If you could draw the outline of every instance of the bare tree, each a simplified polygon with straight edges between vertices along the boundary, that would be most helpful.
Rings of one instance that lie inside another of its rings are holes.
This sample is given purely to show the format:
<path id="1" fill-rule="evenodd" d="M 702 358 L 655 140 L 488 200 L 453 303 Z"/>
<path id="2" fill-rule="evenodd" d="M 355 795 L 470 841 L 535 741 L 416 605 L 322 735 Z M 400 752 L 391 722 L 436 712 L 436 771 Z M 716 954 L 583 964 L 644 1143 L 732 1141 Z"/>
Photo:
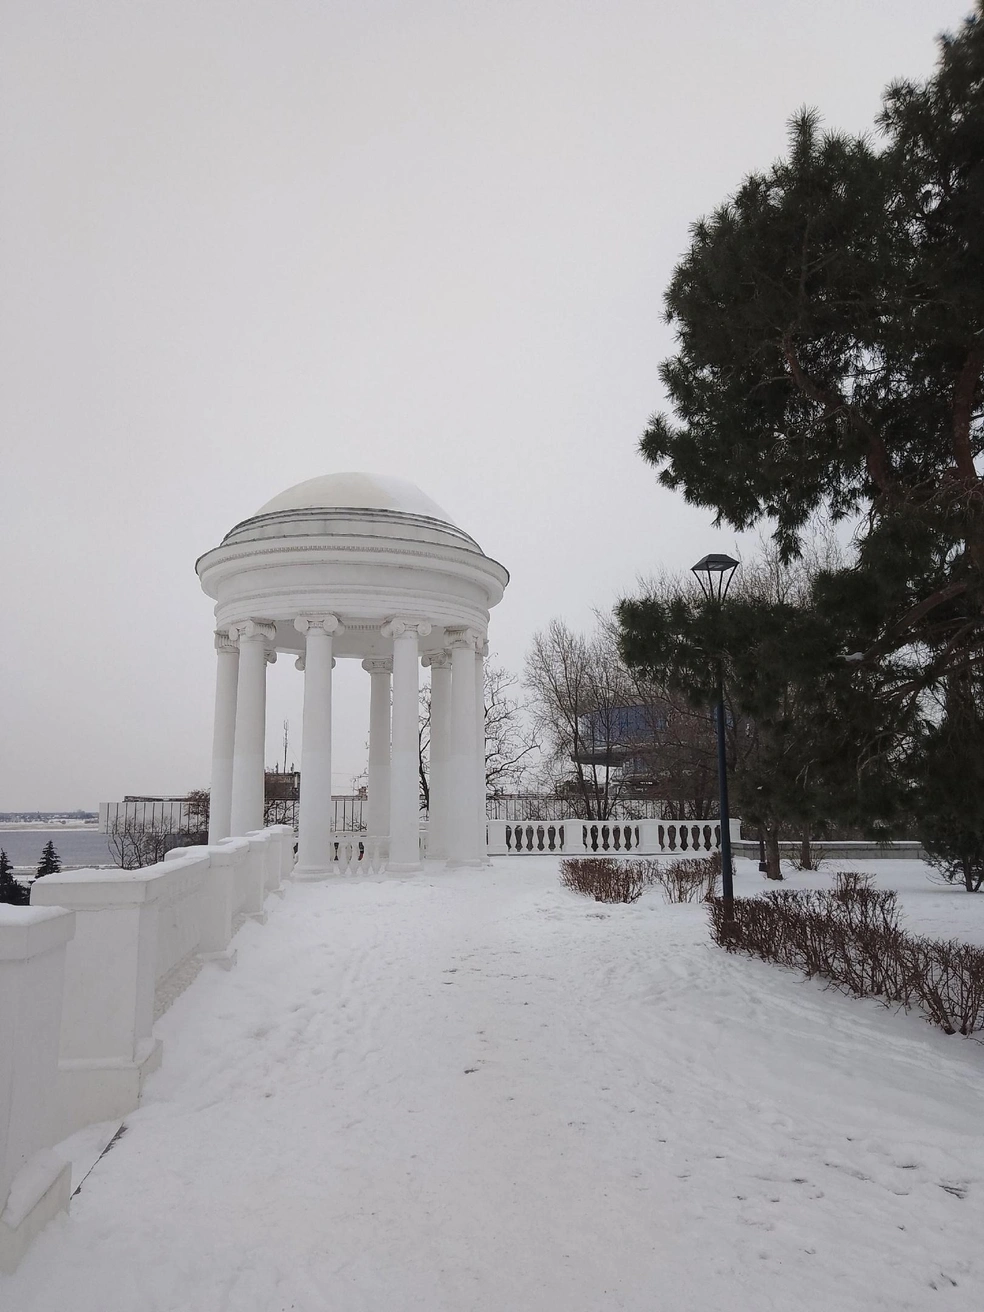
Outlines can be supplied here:
<path id="1" fill-rule="evenodd" d="M 210 789 L 194 789 L 186 797 L 186 818 L 182 836 L 187 844 L 207 842 L 210 812 Z"/>
<path id="2" fill-rule="evenodd" d="M 534 726 L 541 735 L 555 789 L 567 793 L 578 814 L 589 819 L 610 819 L 625 789 L 619 768 L 625 758 L 627 708 L 635 705 L 634 688 L 618 653 L 612 632 L 603 626 L 590 638 L 574 633 L 563 621 L 554 619 L 541 633 L 535 634 L 527 657 L 524 682 L 530 697 Z"/>
<path id="3" fill-rule="evenodd" d="M 116 815 L 108 830 L 108 843 L 116 864 L 125 870 L 139 869 L 162 861 L 166 853 L 173 848 L 184 844 L 185 836 L 171 821 L 163 817 L 153 817 L 147 821 L 125 813 Z"/>

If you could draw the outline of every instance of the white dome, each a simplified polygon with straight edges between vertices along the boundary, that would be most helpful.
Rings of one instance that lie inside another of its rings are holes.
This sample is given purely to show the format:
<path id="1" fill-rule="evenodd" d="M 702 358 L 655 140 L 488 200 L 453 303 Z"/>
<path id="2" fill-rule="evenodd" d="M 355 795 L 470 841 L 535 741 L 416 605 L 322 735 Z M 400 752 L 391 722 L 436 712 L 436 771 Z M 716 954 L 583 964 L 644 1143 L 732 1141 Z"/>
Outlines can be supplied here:
<path id="1" fill-rule="evenodd" d="M 257 510 L 256 515 L 301 509 L 380 509 L 428 517 L 453 525 L 454 521 L 446 512 L 411 482 L 398 478 L 361 472 L 341 472 L 313 478 L 286 489 Z"/>

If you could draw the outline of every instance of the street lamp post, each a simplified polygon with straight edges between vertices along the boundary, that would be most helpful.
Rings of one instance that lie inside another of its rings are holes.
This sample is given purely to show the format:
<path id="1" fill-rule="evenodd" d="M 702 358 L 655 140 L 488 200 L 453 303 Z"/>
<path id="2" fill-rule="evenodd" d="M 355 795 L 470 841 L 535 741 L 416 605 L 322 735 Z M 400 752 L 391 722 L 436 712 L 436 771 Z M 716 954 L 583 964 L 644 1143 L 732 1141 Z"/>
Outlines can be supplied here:
<path id="1" fill-rule="evenodd" d="M 734 899 L 726 752 L 724 695 L 723 690 L 723 661 L 719 656 L 716 663 L 717 689 L 716 721 L 719 789 L 719 819 L 721 835 L 722 881 L 725 923 L 730 926 L 734 921 Z M 701 559 L 692 569 L 708 602 L 720 606 L 723 602 L 739 562 L 726 555 L 710 554 Z"/>

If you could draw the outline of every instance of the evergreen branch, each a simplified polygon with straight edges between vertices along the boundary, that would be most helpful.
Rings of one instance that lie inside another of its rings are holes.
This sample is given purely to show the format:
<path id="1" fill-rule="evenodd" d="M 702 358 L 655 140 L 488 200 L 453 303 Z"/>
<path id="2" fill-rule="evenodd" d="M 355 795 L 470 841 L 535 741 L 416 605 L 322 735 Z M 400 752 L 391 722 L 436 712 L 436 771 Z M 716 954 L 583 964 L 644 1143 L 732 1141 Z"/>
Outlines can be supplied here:
<path id="1" fill-rule="evenodd" d="M 955 581 L 925 598 L 887 629 L 885 633 L 864 653 L 858 664 L 865 664 L 879 655 L 897 646 L 899 641 L 918 621 L 935 608 L 966 592 L 968 584 L 964 581 Z"/>
<path id="2" fill-rule="evenodd" d="M 790 332 L 783 335 L 783 350 L 794 382 L 805 395 L 824 407 L 828 418 L 842 413 L 854 429 L 864 436 L 868 443 L 867 468 L 870 478 L 884 495 L 890 495 L 894 489 L 884 440 L 877 432 L 839 392 L 821 387 L 804 372 L 797 356 Z"/>
<path id="3" fill-rule="evenodd" d="M 964 478 L 976 482 L 978 477 L 974 462 L 970 438 L 974 399 L 984 368 L 984 342 L 980 342 L 971 348 L 960 374 L 954 391 L 953 406 L 953 448 L 956 467 Z"/>

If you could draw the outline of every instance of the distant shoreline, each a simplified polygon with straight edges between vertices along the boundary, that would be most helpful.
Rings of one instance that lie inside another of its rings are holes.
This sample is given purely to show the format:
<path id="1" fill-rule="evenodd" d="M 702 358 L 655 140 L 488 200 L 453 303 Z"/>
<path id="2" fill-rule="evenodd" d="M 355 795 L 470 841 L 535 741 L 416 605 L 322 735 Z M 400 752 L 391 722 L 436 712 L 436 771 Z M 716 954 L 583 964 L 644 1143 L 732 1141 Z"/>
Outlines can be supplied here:
<path id="1" fill-rule="evenodd" d="M 98 820 L 67 820 L 51 819 L 49 820 L 21 821 L 0 821 L 0 831 L 48 831 L 53 829 L 90 830 L 98 830 L 99 826 Z"/>

